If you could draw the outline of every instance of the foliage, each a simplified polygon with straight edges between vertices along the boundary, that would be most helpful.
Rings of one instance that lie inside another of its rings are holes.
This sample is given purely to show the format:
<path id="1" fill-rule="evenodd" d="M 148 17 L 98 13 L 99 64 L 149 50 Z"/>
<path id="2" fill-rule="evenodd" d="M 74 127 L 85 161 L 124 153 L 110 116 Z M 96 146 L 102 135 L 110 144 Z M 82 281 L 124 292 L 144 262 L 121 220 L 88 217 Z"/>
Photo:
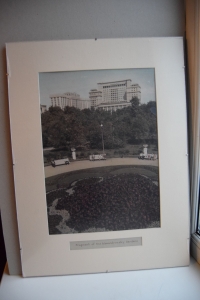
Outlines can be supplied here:
<path id="1" fill-rule="evenodd" d="M 157 132 L 156 109 L 156 105 L 155 101 L 151 101 L 146 104 L 140 105 L 139 101 L 136 97 L 131 100 L 131 106 L 126 108 L 120 109 L 112 113 L 101 110 L 93 110 L 87 109 L 81 110 L 74 107 L 65 107 L 64 111 L 57 107 L 50 107 L 49 110 L 41 114 L 43 145 L 45 147 L 64 148 L 69 151 L 73 147 L 80 151 L 96 149 L 102 149 L 102 138 L 103 140 L 105 149 L 119 149 L 123 147 L 127 144 L 137 144 L 146 143 L 157 144 Z"/>

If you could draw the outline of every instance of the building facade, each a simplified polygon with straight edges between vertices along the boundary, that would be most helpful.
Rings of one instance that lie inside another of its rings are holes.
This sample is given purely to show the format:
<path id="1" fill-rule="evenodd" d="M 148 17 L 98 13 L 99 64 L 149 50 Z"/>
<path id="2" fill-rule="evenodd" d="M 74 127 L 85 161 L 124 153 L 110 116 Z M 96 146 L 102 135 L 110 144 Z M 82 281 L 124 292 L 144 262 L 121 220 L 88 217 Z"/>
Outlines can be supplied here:
<path id="1" fill-rule="evenodd" d="M 141 101 L 141 87 L 137 84 L 133 84 L 129 86 L 128 85 L 126 92 L 126 98 L 129 103 L 131 99 L 136 97 L 140 100 L 138 101 Z"/>
<path id="2" fill-rule="evenodd" d="M 91 101 L 91 106 L 95 109 L 102 109 L 108 111 L 116 111 L 117 109 L 121 109 L 125 107 L 131 106 L 131 102 L 130 102 L 132 98 L 137 97 L 141 102 L 141 87 L 137 84 L 130 84 L 132 83 L 131 79 L 127 79 L 125 80 L 99 83 L 97 84 L 98 88 L 99 89 L 94 89 L 89 91 L 89 97 Z"/>
<path id="3" fill-rule="evenodd" d="M 53 107 L 57 106 L 61 108 L 63 111 L 66 106 L 72 107 L 75 107 L 79 109 L 91 108 L 91 101 L 88 99 L 81 99 L 79 94 L 73 93 L 67 92 L 69 93 L 50 95 L 51 103 L 51 104 Z"/>
<path id="4" fill-rule="evenodd" d="M 121 109 L 126 107 L 131 106 L 131 102 L 130 102 L 132 98 L 137 97 L 141 102 L 141 87 L 137 84 L 131 84 L 132 82 L 130 78 L 125 80 L 108 82 L 97 83 L 98 89 L 91 89 L 89 92 L 89 99 L 82 99 L 79 94 L 75 93 L 70 93 L 70 92 L 62 94 L 58 94 L 50 95 L 51 103 L 52 107 L 59 106 L 63 111 L 66 106 L 73 107 L 80 109 L 84 109 L 89 108 L 99 109 L 109 111 L 116 111 L 117 109 Z"/>
<path id="5" fill-rule="evenodd" d="M 131 84 L 131 80 L 129 79 L 127 80 L 110 82 L 98 83 L 98 90 L 102 92 L 102 102 L 108 102 L 106 103 L 115 102 L 119 102 L 126 101 L 126 93 L 128 86 L 129 88 Z"/>
<path id="6" fill-rule="evenodd" d="M 120 109 L 125 108 L 131 106 L 131 103 L 126 101 L 122 101 L 120 102 L 110 102 L 108 103 L 104 102 L 96 106 L 95 109 L 99 109 L 101 110 L 108 111 L 112 112 L 118 110 L 116 109 Z"/>
<path id="7" fill-rule="evenodd" d="M 102 92 L 97 90 L 98 89 L 94 89 L 90 90 L 89 94 L 89 98 L 91 102 L 91 107 L 95 107 L 101 103 L 102 103 Z"/>

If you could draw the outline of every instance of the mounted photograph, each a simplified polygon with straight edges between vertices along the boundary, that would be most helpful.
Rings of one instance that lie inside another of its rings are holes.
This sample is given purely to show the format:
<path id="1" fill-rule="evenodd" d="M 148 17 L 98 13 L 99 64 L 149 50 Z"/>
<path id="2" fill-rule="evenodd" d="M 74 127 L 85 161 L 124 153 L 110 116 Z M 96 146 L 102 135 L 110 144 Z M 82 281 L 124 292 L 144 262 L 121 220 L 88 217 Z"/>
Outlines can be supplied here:
<path id="1" fill-rule="evenodd" d="M 41 121 L 47 210 L 49 234 L 64 234 L 130 230 L 137 229 L 156 228 L 160 227 L 160 205 L 157 122 L 155 68 L 140 69 L 129 69 L 55 72 L 39 73 Z"/>
<path id="2" fill-rule="evenodd" d="M 188 241 L 190 237 L 188 161 L 187 110 L 185 88 L 185 76 L 183 42 L 182 38 L 125 38 L 117 39 L 80 40 L 8 43 L 6 47 L 10 122 L 15 193 L 22 269 L 24 277 L 76 274 L 85 274 L 182 266 L 189 265 Z M 178 141 L 178 155 L 173 154 Z"/>

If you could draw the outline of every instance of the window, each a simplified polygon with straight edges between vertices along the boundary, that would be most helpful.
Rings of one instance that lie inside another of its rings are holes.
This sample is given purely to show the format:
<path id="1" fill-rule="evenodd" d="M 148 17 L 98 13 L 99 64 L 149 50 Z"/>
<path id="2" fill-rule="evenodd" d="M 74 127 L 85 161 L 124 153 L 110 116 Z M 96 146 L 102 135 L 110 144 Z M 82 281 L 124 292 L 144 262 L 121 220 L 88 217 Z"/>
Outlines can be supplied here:
<path id="1" fill-rule="evenodd" d="M 200 194 L 199 196 L 199 200 L 198 207 L 199 205 L 198 210 L 197 224 L 197 232 L 200 236 Z"/>
<path id="2" fill-rule="evenodd" d="M 191 181 L 191 253 L 194 258 L 200 263 L 200 194 L 199 190 L 200 180 L 200 162 L 199 158 L 200 148 L 200 103 L 199 99 L 200 95 L 199 79 L 200 73 L 200 39 L 199 35 L 200 17 L 200 8 L 199 1 L 186 0 L 186 34 L 187 46 L 189 82 L 189 87 L 190 93 L 189 97 L 190 103 L 190 121 L 191 129 L 189 133 L 191 137 L 190 150 L 190 161 L 191 169 L 190 167 Z"/>

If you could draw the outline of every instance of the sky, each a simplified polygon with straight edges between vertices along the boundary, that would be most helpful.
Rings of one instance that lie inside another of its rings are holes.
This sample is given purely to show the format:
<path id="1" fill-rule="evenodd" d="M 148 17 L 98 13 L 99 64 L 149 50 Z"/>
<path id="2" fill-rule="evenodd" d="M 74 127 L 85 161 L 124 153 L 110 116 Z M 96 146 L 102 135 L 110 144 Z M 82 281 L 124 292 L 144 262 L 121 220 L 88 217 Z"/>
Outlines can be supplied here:
<path id="1" fill-rule="evenodd" d="M 155 73 L 153 68 L 146 69 L 131 69 L 103 70 L 81 71 L 54 72 L 44 73 L 40 73 L 39 76 L 40 102 L 43 105 L 51 106 L 50 95 L 57 94 L 61 94 L 69 92 L 74 92 L 80 95 L 81 99 L 89 99 L 89 91 L 92 89 L 97 89 L 97 83 L 104 82 L 108 82 L 129 79 L 133 80 L 131 84 L 136 83 L 140 85 L 141 89 L 141 103 L 146 103 L 150 101 L 156 101 L 155 80 Z"/>

